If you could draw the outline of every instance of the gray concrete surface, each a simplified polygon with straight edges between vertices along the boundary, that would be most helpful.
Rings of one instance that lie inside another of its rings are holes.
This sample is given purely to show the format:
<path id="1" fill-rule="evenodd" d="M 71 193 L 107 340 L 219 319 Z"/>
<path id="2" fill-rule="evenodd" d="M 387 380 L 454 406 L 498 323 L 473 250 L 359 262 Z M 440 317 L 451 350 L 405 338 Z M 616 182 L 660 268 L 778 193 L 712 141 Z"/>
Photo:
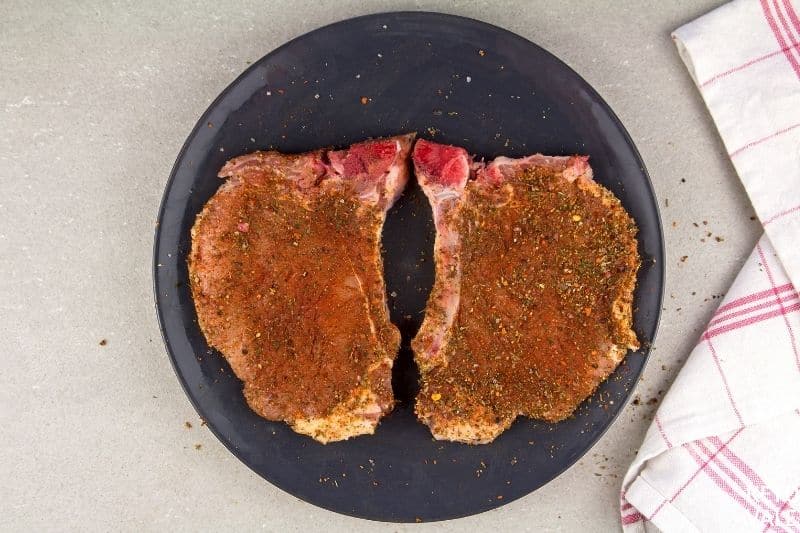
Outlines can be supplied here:
<path id="1" fill-rule="evenodd" d="M 671 383 L 713 309 L 760 233 L 758 223 L 743 223 L 751 209 L 702 103 L 671 43 L 669 31 L 715 7 L 719 0 L 687 2 L 575 2 L 392 1 L 226 2 L 33 2 L 9 0 L 0 25 L 0 267 L 0 530 L 171 530 L 366 531 L 380 528 L 394 531 L 529 530 L 605 531 L 618 529 L 617 495 L 622 477 L 655 411 L 648 403 Z M 158 333 L 151 287 L 151 249 L 157 207 L 174 158 L 192 126 L 211 100 L 248 64 L 288 39 L 325 24 L 359 14 L 399 9 L 438 10 L 482 19 L 519 33 L 555 53 L 591 82 L 622 118 L 649 167 L 662 208 L 668 256 L 667 298 L 661 327 L 650 364 L 637 390 L 642 405 L 629 405 L 610 431 L 577 465 L 538 492 L 491 512 L 452 522 L 424 525 L 385 525 L 348 518 L 310 506 L 265 483 L 227 452 L 200 423 L 174 376 Z M 725 239 L 700 241 L 707 230 Z"/>

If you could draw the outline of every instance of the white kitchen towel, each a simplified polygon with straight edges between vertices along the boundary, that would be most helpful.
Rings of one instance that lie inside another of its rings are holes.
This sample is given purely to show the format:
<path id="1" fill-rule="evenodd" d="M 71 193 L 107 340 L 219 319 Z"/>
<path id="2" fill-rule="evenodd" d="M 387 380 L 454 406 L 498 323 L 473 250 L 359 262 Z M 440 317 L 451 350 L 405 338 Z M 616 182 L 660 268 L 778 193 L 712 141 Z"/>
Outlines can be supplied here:
<path id="1" fill-rule="evenodd" d="M 621 495 L 622 526 L 627 531 L 800 531 L 800 299 L 795 288 L 800 286 L 800 140 L 800 10 L 789 0 L 736 0 L 676 30 L 673 36 L 680 54 L 705 101 L 765 231 L 663 401 L 624 480 Z"/>

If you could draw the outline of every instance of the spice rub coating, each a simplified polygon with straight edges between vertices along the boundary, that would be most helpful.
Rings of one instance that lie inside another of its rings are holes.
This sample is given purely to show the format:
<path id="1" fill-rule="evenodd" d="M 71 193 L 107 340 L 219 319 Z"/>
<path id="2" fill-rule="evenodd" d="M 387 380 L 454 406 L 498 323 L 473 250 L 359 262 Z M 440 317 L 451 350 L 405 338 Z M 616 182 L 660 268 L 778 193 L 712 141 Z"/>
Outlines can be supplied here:
<path id="1" fill-rule="evenodd" d="M 414 135 L 405 136 L 356 144 L 345 150 L 289 155 L 276 152 L 257 152 L 230 160 L 218 174 L 228 180 L 208 202 L 194 224 L 189 265 L 191 286 L 199 324 L 209 344 L 221 352 L 243 383 L 244 395 L 250 407 L 264 418 L 288 422 L 294 430 L 324 443 L 373 432 L 380 418 L 392 408 L 391 368 L 399 347 L 399 333 L 388 319 L 379 240 L 386 212 L 401 193 L 408 178 L 408 156 Z"/>
<path id="2" fill-rule="evenodd" d="M 639 348 L 632 326 L 632 299 L 639 263 L 635 224 L 612 193 L 594 181 L 586 157 L 551 157 L 536 155 L 521 159 L 498 158 L 487 166 L 472 165 L 475 179 L 460 182 L 451 175 L 453 165 L 443 164 L 444 180 L 419 157 L 420 140 L 415 151 L 416 172 L 433 205 L 438 237 L 444 229 L 448 247 L 435 246 L 437 275 L 423 324 L 413 345 L 423 378 L 416 406 L 418 417 L 430 427 L 435 438 L 478 444 L 492 441 L 520 415 L 556 422 L 569 416 L 620 363 L 628 349 Z"/>

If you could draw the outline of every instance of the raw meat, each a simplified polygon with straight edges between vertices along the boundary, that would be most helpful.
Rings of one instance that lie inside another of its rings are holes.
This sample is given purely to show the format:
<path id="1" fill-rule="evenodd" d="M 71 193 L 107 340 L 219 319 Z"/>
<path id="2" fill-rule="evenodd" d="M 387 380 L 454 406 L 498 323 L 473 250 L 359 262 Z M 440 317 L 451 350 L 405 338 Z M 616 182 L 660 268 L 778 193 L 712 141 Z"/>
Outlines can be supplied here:
<path id="1" fill-rule="evenodd" d="M 464 149 L 419 140 L 413 154 L 416 175 L 432 206 L 437 234 L 435 244 L 436 277 L 421 328 L 412 344 L 423 381 L 416 405 L 417 416 L 429 426 L 435 438 L 477 444 L 492 441 L 520 415 L 556 422 L 569 416 L 620 363 L 628 349 L 638 349 L 638 340 L 631 328 L 633 292 L 639 263 L 635 224 L 612 193 L 594 181 L 586 157 L 547 157 L 539 154 L 520 159 L 498 158 L 488 165 L 473 164 Z"/>
<path id="2" fill-rule="evenodd" d="M 194 224 L 189 264 L 191 287 L 200 325 L 209 344 L 221 352 L 243 384 L 244 395 L 251 408 L 266 419 L 286 421 L 294 430 L 324 443 L 373 432 L 380 418 L 392 408 L 391 368 L 399 346 L 399 333 L 390 322 L 385 297 L 380 239 L 386 212 L 401 193 L 408 179 L 408 158 L 414 135 L 364 142 L 339 151 L 320 150 L 294 156 L 275 152 L 258 152 L 231 159 L 218 174 L 228 180 L 208 202 Z"/>

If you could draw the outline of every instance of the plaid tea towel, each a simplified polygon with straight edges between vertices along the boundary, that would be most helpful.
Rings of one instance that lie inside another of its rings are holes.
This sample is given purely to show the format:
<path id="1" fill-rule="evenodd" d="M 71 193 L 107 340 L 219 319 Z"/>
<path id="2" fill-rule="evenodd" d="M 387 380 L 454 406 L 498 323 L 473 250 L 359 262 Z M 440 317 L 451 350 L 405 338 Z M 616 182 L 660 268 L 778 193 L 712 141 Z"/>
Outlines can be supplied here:
<path id="1" fill-rule="evenodd" d="M 676 30 L 672 36 L 680 54 L 700 91 L 765 231 L 662 403 L 624 480 L 621 495 L 621 520 L 624 531 L 800 531 L 800 299 L 795 287 L 800 287 L 800 20 L 798 0 L 735 0 Z"/>

